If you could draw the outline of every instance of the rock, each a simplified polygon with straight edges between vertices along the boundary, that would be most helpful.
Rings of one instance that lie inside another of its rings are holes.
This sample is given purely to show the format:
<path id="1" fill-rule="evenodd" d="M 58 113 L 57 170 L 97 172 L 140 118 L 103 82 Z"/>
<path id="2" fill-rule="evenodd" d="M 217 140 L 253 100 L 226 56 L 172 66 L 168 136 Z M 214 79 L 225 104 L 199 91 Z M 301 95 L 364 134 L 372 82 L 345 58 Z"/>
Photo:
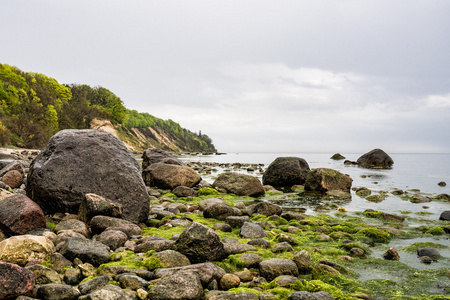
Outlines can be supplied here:
<path id="1" fill-rule="evenodd" d="M 240 234 L 241 237 L 247 239 L 255 239 L 259 238 L 268 237 L 269 236 L 267 232 L 260 226 L 258 224 L 249 222 L 245 222 L 243 226 L 241 227 Z"/>
<path id="2" fill-rule="evenodd" d="M 215 219 L 224 221 L 227 217 L 235 215 L 235 212 L 232 207 L 231 207 L 226 203 L 213 203 L 209 205 L 204 209 L 203 214 L 204 218 L 215 218 Z"/>
<path id="3" fill-rule="evenodd" d="M 334 300 L 335 298 L 328 293 L 329 292 L 321 291 L 312 293 L 305 291 L 298 291 L 300 292 L 295 292 L 289 295 L 289 300 Z"/>
<path id="4" fill-rule="evenodd" d="M 433 248 L 420 248 L 417 250 L 417 254 L 419 257 L 426 256 L 430 257 L 434 259 L 440 257 L 440 255 L 439 251 Z"/>
<path id="5" fill-rule="evenodd" d="M 80 294 L 76 289 L 69 285 L 63 284 L 46 284 L 38 287 L 37 292 L 37 298 L 47 300 L 77 300 Z"/>
<path id="6" fill-rule="evenodd" d="M 337 160 L 341 160 L 345 159 L 345 157 L 339 153 L 337 153 L 333 155 L 330 159 Z"/>
<path id="7" fill-rule="evenodd" d="M 341 273 L 332 266 L 326 264 L 318 263 L 320 264 L 316 264 L 314 269 L 315 272 L 324 273 L 328 273 L 332 275 L 338 275 Z"/>
<path id="8" fill-rule="evenodd" d="M 121 231 L 117 230 L 105 230 L 99 235 L 98 240 L 98 241 L 104 244 L 109 247 L 113 251 L 120 247 L 122 247 L 124 244 L 128 239 L 127 234 Z"/>
<path id="9" fill-rule="evenodd" d="M 198 192 L 195 190 L 191 188 L 183 186 L 177 186 L 172 192 L 178 197 L 196 197 L 198 196 Z"/>
<path id="10" fill-rule="evenodd" d="M 184 255 L 176 251 L 170 250 L 166 250 L 154 254 L 153 256 L 159 259 L 165 268 L 170 268 L 187 266 L 191 264 L 188 258 Z"/>
<path id="11" fill-rule="evenodd" d="M 214 230 L 219 230 L 225 232 L 232 232 L 232 228 L 229 224 L 223 223 L 215 223 L 214 226 Z"/>
<path id="12" fill-rule="evenodd" d="M 85 295 L 108 284 L 108 282 L 112 281 L 112 278 L 108 276 L 100 276 L 93 279 L 88 280 L 78 285 L 78 289 L 82 295 Z"/>
<path id="13" fill-rule="evenodd" d="M 271 259 L 260 262 L 260 273 L 262 277 L 266 278 L 268 282 L 272 281 L 274 279 L 279 276 L 284 275 L 288 275 L 297 276 L 299 275 L 297 265 L 291 260 L 283 258 L 274 258 L 276 259 Z"/>
<path id="14" fill-rule="evenodd" d="M 185 229 L 175 243 L 173 249 L 187 256 L 191 263 L 199 263 L 209 261 L 218 261 L 225 257 L 226 255 L 223 244 L 220 240 L 220 238 L 214 230 L 206 226 L 196 222 L 194 222 Z"/>
<path id="15" fill-rule="evenodd" d="M 156 163 L 152 164 L 142 171 L 142 175 L 146 184 L 146 185 L 163 189 L 173 189 L 179 186 L 193 187 L 200 183 L 201 177 L 192 169 L 186 166 L 174 165 L 172 164 Z"/>
<path id="16" fill-rule="evenodd" d="M 125 289 L 136 290 L 140 288 L 146 287 L 151 283 L 134 274 L 131 274 L 125 273 L 118 276 L 117 279 L 123 289 Z"/>
<path id="17" fill-rule="evenodd" d="M 250 196 L 255 197 L 260 196 L 265 194 L 264 188 L 258 178 L 254 176 L 243 174 L 236 173 L 232 172 L 227 172 L 219 175 L 217 179 L 213 182 L 213 186 L 215 189 L 227 191 L 225 192 L 230 193 L 240 196 Z"/>
<path id="18" fill-rule="evenodd" d="M 359 187 L 361 188 L 357 188 L 355 192 L 358 196 L 362 197 L 366 197 L 370 195 L 371 195 L 372 191 L 369 189 L 365 187 Z"/>
<path id="19" fill-rule="evenodd" d="M 271 185 L 275 187 L 290 187 L 296 185 L 302 185 L 305 183 L 306 177 L 310 170 L 308 163 L 304 159 L 296 157 L 278 157 L 270 164 L 264 173 L 262 180 L 264 185 Z"/>
<path id="20" fill-rule="evenodd" d="M 364 258 L 365 256 L 365 251 L 360 248 L 355 247 L 350 249 L 350 253 L 352 256 L 361 257 L 359 258 Z"/>
<path id="21" fill-rule="evenodd" d="M 422 263 L 427 264 L 431 264 L 433 262 L 433 258 L 432 258 L 428 256 L 421 256 L 420 258 L 419 256 L 419 261 Z"/>
<path id="22" fill-rule="evenodd" d="M 11 171 L 18 171 L 21 175 L 23 180 L 23 177 L 25 173 L 25 169 L 23 164 L 24 163 L 18 160 L 11 160 L 7 161 L 1 160 L 7 163 L 6 164 L 5 166 L 1 168 L 0 173 L 0 178 L 4 176 L 7 173 Z"/>
<path id="23" fill-rule="evenodd" d="M 259 203 L 251 205 L 246 208 L 247 213 L 251 216 L 251 215 L 256 214 L 268 216 L 277 215 L 281 215 L 282 211 L 283 211 L 281 207 L 281 206 L 271 203 L 267 201 L 264 201 Z"/>
<path id="24" fill-rule="evenodd" d="M 35 260 L 42 262 L 49 259 L 51 254 L 55 252 L 55 248 L 52 242 L 48 239 L 42 236 L 26 235 L 19 236 L 14 236 L 0 242 L 0 261 L 7 262 L 19 265 L 24 266 L 29 262 Z"/>
<path id="25" fill-rule="evenodd" d="M 357 162 L 360 167 L 369 168 L 376 168 L 387 169 L 391 168 L 394 163 L 394 162 L 391 157 L 382 150 L 380 149 L 375 149 L 361 156 L 357 159 Z"/>
<path id="26" fill-rule="evenodd" d="M 72 265 L 72 263 L 68 260 L 61 254 L 57 252 L 54 252 L 50 257 L 49 267 L 59 273 L 62 273 L 64 269 L 67 269 L 71 267 Z"/>
<path id="27" fill-rule="evenodd" d="M 266 299 L 264 298 L 260 298 L 259 296 L 252 293 L 247 292 L 235 293 L 231 293 L 223 291 L 215 290 L 211 290 L 205 294 L 205 300 L 251 300 Z"/>
<path id="28" fill-rule="evenodd" d="M 444 187 L 447 185 L 446 182 L 442 181 L 441 180 L 438 184 L 439 186 Z"/>
<path id="29" fill-rule="evenodd" d="M 281 275 L 274 279 L 274 283 L 275 282 L 277 286 L 285 287 L 289 288 L 291 284 L 292 284 L 298 281 L 299 279 L 299 278 L 294 276 L 288 275 Z"/>
<path id="30" fill-rule="evenodd" d="M 237 254 L 242 253 L 249 251 L 257 251 L 257 248 L 252 245 L 246 244 L 240 244 L 239 242 L 233 243 L 225 243 L 224 241 L 224 249 L 226 254 L 229 255 Z"/>
<path id="31" fill-rule="evenodd" d="M 68 231 L 68 230 L 79 233 L 80 234 L 87 238 L 91 237 L 90 236 L 90 232 L 86 224 L 83 222 L 79 220 L 75 219 L 69 219 L 62 221 L 55 226 L 54 230 L 57 234 L 62 231 Z"/>
<path id="32" fill-rule="evenodd" d="M 0 272 L 1 276 L 0 283 L 0 299 L 14 298 L 21 295 L 29 296 L 33 296 L 34 291 L 35 287 L 35 280 L 34 273 L 15 264 L 8 263 L 4 262 L 0 262 Z"/>
<path id="33" fill-rule="evenodd" d="M 445 211 L 440 214 L 439 220 L 441 220 L 450 221 L 450 210 L 446 211 Z"/>
<path id="34" fill-rule="evenodd" d="M 15 194 L 0 201 L 0 227 L 5 233 L 13 235 L 20 234 L 24 234 L 32 230 L 46 227 L 46 220 L 43 212 L 39 206 L 25 195 Z"/>
<path id="35" fill-rule="evenodd" d="M 195 272 L 199 277 L 202 284 L 205 288 L 213 281 L 215 280 L 219 281 L 226 272 L 221 268 L 210 262 L 206 262 L 208 263 L 203 263 L 190 265 L 182 267 L 171 268 L 167 268 L 159 269 L 155 270 L 155 274 L 158 279 L 163 277 L 170 276 L 178 272 L 183 271 Z"/>
<path id="36" fill-rule="evenodd" d="M 241 228 L 244 224 L 246 222 L 251 222 L 250 218 L 247 216 L 229 216 L 226 218 L 226 222 L 233 228 Z"/>
<path id="37" fill-rule="evenodd" d="M 63 244 L 69 239 L 74 237 L 85 238 L 87 238 L 86 237 L 79 233 L 69 230 L 63 230 L 59 232 L 55 239 L 54 237 L 53 243 L 57 246 L 57 250 L 59 251 Z"/>
<path id="38" fill-rule="evenodd" d="M 121 218 L 123 213 L 123 206 L 118 203 L 101 196 L 91 193 L 89 193 L 84 195 L 78 212 L 78 216 L 81 221 L 87 223 L 95 216 L 100 215 Z"/>
<path id="39" fill-rule="evenodd" d="M 100 130 L 62 130 L 53 136 L 31 165 L 26 187 L 27 195 L 40 206 L 48 214 L 59 212 L 77 213 L 84 195 L 88 193 L 95 193 L 123 205 L 123 217 L 127 220 L 137 223 L 146 221 L 149 213 L 149 197 L 142 179 L 139 164 L 132 154 L 121 141 L 111 134 Z"/>
<path id="40" fill-rule="evenodd" d="M 111 300 L 115 299 L 128 300 L 134 300 L 136 299 L 119 287 L 111 284 L 109 284 L 98 288 L 94 290 L 90 293 L 86 295 L 79 297 L 78 300 L 107 300 L 111 299 Z"/>
<path id="41" fill-rule="evenodd" d="M 234 275 L 238 276 L 241 282 L 245 282 L 252 281 L 254 277 L 251 271 L 246 268 L 244 268 L 243 271 L 235 272 L 234 271 Z"/>
<path id="42" fill-rule="evenodd" d="M 66 284 L 72 285 L 76 285 L 80 283 L 83 279 L 83 276 L 81 270 L 77 268 L 70 268 L 65 270 L 63 280 Z"/>
<path id="43" fill-rule="evenodd" d="M 273 246 L 272 251 L 274 253 L 276 253 L 288 251 L 293 252 L 293 248 L 292 247 L 289 243 L 285 242 L 281 242 Z"/>
<path id="44" fill-rule="evenodd" d="M 236 275 L 227 273 L 221 278 L 219 283 L 222 290 L 227 290 L 238 287 L 240 284 L 240 278 Z"/>
<path id="45" fill-rule="evenodd" d="M 5 184 L 3 182 L 4 187 L 1 186 L 2 184 L 1 180 L 0 182 L 0 200 L 2 200 L 6 198 L 14 195 L 13 191 Z M 7 190 L 8 188 L 10 190 Z M 6 187 L 7 189 L 5 189 Z"/>
<path id="46" fill-rule="evenodd" d="M 139 240 L 139 244 L 135 247 L 134 252 L 139 253 L 145 253 L 152 250 L 159 252 L 172 249 L 175 243 L 174 241 L 160 237 L 154 236 L 150 237 L 145 237 L 141 240 Z"/>
<path id="47" fill-rule="evenodd" d="M 312 262 L 308 252 L 305 250 L 301 250 L 300 252 L 296 253 L 293 259 L 294 262 L 297 266 L 300 273 L 301 274 L 307 274 L 311 272 L 312 270 Z"/>
<path id="48" fill-rule="evenodd" d="M 93 234 L 97 234 L 102 232 L 108 228 L 113 228 L 122 231 L 127 234 L 128 238 L 134 235 L 140 235 L 142 230 L 139 226 L 129 221 L 122 219 L 112 217 L 104 216 L 96 216 L 91 219 L 90 226 Z"/>
<path id="49" fill-rule="evenodd" d="M 59 284 L 62 283 L 59 273 L 52 269 L 43 266 L 38 264 L 34 265 L 25 267 L 33 272 L 35 276 L 35 280 L 36 284 L 40 285 L 44 284 L 57 283 Z"/>
<path id="50" fill-rule="evenodd" d="M 95 266 L 105 263 L 109 262 L 109 251 L 106 245 L 92 240 L 75 237 L 67 240 L 60 251 L 60 253 L 70 260 L 72 261 L 76 258 L 80 258 L 83 262 L 87 262 Z"/>
<path id="51" fill-rule="evenodd" d="M 181 299 L 179 300 L 201 299 L 203 295 L 203 288 L 199 277 L 197 273 L 192 271 L 181 271 L 169 276 L 163 277 L 158 281 L 156 281 L 152 288 L 149 291 L 148 297 L 153 300 L 162 300 Z"/>
<path id="52" fill-rule="evenodd" d="M 415 203 L 427 203 L 432 201 L 433 200 L 429 197 L 417 194 L 411 195 L 410 202 Z"/>
<path id="53" fill-rule="evenodd" d="M 248 242 L 248 244 L 263 248 L 264 249 L 269 249 L 270 247 L 270 242 L 262 238 L 256 238 L 258 239 L 254 239 Z"/>
<path id="54" fill-rule="evenodd" d="M 290 211 L 284 211 L 286 212 L 282 212 L 281 217 L 287 220 L 287 221 L 294 220 L 298 220 L 298 221 L 302 220 L 306 218 L 306 215 L 304 214 L 299 213 Z"/>
<path id="55" fill-rule="evenodd" d="M 440 194 L 435 197 L 436 199 L 445 200 L 449 200 L 450 202 L 450 195 L 448 194 L 447 194 L 443 193 L 445 194 Z"/>
<path id="56" fill-rule="evenodd" d="M 392 247 L 390 249 L 386 251 L 383 255 L 383 258 L 387 260 L 399 260 L 400 258 L 400 256 L 396 248 Z"/>
<path id="57" fill-rule="evenodd" d="M 148 148 L 143 152 L 142 159 L 142 169 L 144 170 L 149 166 L 156 163 L 172 164 L 177 165 L 183 166 L 184 164 L 173 155 L 170 153 L 164 150 L 155 148 Z"/>
<path id="58" fill-rule="evenodd" d="M 11 170 L 1 177 L 1 181 L 3 182 L 13 189 L 18 188 L 22 185 L 24 177 L 19 171 L 15 170 Z"/>
<path id="59" fill-rule="evenodd" d="M 228 203 L 223 200 L 223 199 L 219 197 L 217 198 L 210 198 L 202 200 L 199 204 L 199 208 L 202 212 L 208 205 L 215 204 L 223 204 L 228 205 Z"/>
<path id="60" fill-rule="evenodd" d="M 326 168 L 317 168 L 308 173 L 305 184 L 305 191 L 311 191 L 323 193 L 330 191 L 338 190 L 339 191 L 350 192 L 352 180 L 349 176 L 341 173 L 335 170 Z"/>

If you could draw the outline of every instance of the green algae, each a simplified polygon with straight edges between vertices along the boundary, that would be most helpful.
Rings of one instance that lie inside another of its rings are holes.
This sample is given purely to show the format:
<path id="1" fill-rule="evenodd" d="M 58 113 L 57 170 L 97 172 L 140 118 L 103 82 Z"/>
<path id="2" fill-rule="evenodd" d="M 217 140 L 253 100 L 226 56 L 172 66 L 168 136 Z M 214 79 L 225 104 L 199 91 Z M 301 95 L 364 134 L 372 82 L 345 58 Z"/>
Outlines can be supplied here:
<path id="1" fill-rule="evenodd" d="M 419 248 L 448 248 L 448 246 L 437 243 L 429 242 L 416 242 L 418 243 L 414 243 L 406 247 L 401 248 L 401 250 L 402 250 L 409 253 L 416 253 Z"/>
<path id="2" fill-rule="evenodd" d="M 216 189 L 207 187 L 208 188 L 200 188 L 198 191 L 198 195 L 201 196 L 217 196 L 222 194 L 218 191 Z"/>

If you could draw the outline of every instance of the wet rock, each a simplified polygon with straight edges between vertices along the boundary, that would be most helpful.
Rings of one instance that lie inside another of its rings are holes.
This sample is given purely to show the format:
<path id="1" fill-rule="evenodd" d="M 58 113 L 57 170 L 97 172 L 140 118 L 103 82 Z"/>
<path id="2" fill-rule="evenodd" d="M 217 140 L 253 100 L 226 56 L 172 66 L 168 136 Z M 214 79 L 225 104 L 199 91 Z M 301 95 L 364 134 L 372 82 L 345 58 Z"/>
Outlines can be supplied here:
<path id="1" fill-rule="evenodd" d="M 47 300 L 77 300 L 80 294 L 76 289 L 69 285 L 65 284 L 46 284 L 38 287 L 37 292 L 37 298 Z"/>
<path id="2" fill-rule="evenodd" d="M 26 235 L 19 236 L 14 236 L 0 242 L 0 261 L 12 263 L 21 266 L 25 266 L 29 262 L 35 260 L 43 262 L 49 259 L 51 254 L 55 252 L 55 248 L 52 242 L 48 239 L 42 236 Z"/>
<path id="3" fill-rule="evenodd" d="M 142 230 L 139 226 L 129 221 L 122 219 L 112 217 L 104 216 L 96 216 L 91 219 L 90 226 L 91 230 L 93 234 L 98 234 L 102 232 L 108 228 L 113 228 L 122 231 L 127 234 L 128 238 L 134 235 L 140 235 Z"/>
<path id="4" fill-rule="evenodd" d="M 293 259 L 294 263 L 297 265 L 298 269 L 301 274 L 307 274 L 311 272 L 312 270 L 312 262 L 309 253 L 305 250 L 301 250 L 300 252 L 296 253 Z"/>
<path id="5" fill-rule="evenodd" d="M 109 251 L 106 245 L 92 240 L 75 237 L 66 241 L 61 250 L 60 249 L 60 253 L 70 260 L 72 261 L 76 258 L 80 258 L 83 262 L 87 262 L 95 266 L 105 263 L 109 262 Z"/>
<path id="6" fill-rule="evenodd" d="M 334 300 L 335 298 L 328 293 L 329 292 L 321 291 L 312 293 L 305 291 L 298 291 L 300 292 L 295 292 L 289 295 L 289 300 Z"/>
<path id="7" fill-rule="evenodd" d="M 152 164 L 142 171 L 142 175 L 146 184 L 146 185 L 163 189 L 173 189 L 179 186 L 193 187 L 200 183 L 201 177 L 192 169 L 186 166 L 177 165 L 160 163 Z"/>
<path id="8" fill-rule="evenodd" d="M 426 256 L 430 257 L 434 259 L 440 257 L 440 255 L 439 251 L 433 248 L 420 248 L 417 250 L 417 254 L 419 257 Z"/>
<path id="9" fill-rule="evenodd" d="M 434 198 L 441 200 L 449 200 L 450 202 L 450 195 L 446 194 L 440 194 L 438 195 Z"/>
<path id="10" fill-rule="evenodd" d="M 354 256 L 362 258 L 365 258 L 365 251 L 360 248 L 355 247 L 350 249 L 350 253 L 353 257 Z"/>
<path id="11" fill-rule="evenodd" d="M 108 282 L 112 281 L 112 278 L 108 276 L 100 276 L 93 279 L 91 279 L 79 284 L 77 288 L 83 296 L 84 295 L 88 294 L 93 291 L 107 285 L 109 283 Z"/>
<path id="12" fill-rule="evenodd" d="M 181 234 L 179 238 L 175 243 L 173 249 L 187 256 L 192 263 L 198 263 L 208 261 L 216 261 L 220 260 L 226 256 L 223 244 L 220 240 L 220 238 L 215 231 L 208 227 L 196 222 L 194 222 L 186 228 Z"/>
<path id="13" fill-rule="evenodd" d="M 327 168 L 317 168 L 308 173 L 305 184 L 305 191 L 311 191 L 315 192 L 324 193 L 331 191 L 339 191 L 350 192 L 352 180 L 349 176 L 341 173 L 335 170 Z"/>
<path id="14" fill-rule="evenodd" d="M 123 290 L 119 287 L 114 285 L 108 284 L 97 289 L 86 295 L 79 297 L 78 300 L 101 300 L 112 299 L 135 300 L 135 297 Z"/>
<path id="15" fill-rule="evenodd" d="M 208 263 L 203 263 L 190 265 L 182 267 L 172 268 L 157 269 L 155 272 L 156 277 L 159 278 L 170 276 L 182 271 L 187 271 L 196 273 L 198 275 L 203 286 L 206 287 L 214 280 L 220 281 L 220 279 L 227 273 L 223 269 L 214 264 L 210 262 L 206 262 Z"/>
<path id="16" fill-rule="evenodd" d="M 158 300 L 180 299 L 189 300 L 201 299 L 203 295 L 203 288 L 199 277 L 197 273 L 189 271 L 181 271 L 172 275 L 163 277 L 153 285 L 153 286 L 149 291 L 148 297 L 151 299 Z"/>
<path id="17" fill-rule="evenodd" d="M 264 173 L 262 180 L 264 185 L 271 185 L 275 187 L 290 187 L 296 185 L 304 185 L 306 178 L 306 176 L 310 170 L 308 163 L 304 159 L 296 157 L 278 157 L 270 164 Z"/>
<path id="18" fill-rule="evenodd" d="M 236 275 L 227 273 L 221 278 L 219 283 L 222 290 L 227 290 L 238 287 L 240 284 L 240 278 Z"/>
<path id="19" fill-rule="evenodd" d="M 291 260 L 283 258 L 274 258 L 276 259 L 271 259 L 260 262 L 260 273 L 262 277 L 266 278 L 269 282 L 279 276 L 284 275 L 288 275 L 297 276 L 299 275 L 297 265 Z"/>
<path id="20" fill-rule="evenodd" d="M 24 177 L 23 174 L 16 170 L 12 170 L 8 172 L 1 177 L 1 181 L 3 182 L 13 189 L 18 188 L 22 185 Z"/>
<path id="21" fill-rule="evenodd" d="M 330 159 L 337 160 L 341 160 L 345 159 L 345 157 L 339 153 L 337 153 L 333 155 Z"/>
<path id="22" fill-rule="evenodd" d="M 287 220 L 288 221 L 292 220 L 296 220 L 300 221 L 306 218 L 306 216 L 305 214 L 289 211 L 284 211 L 286 212 L 282 212 L 281 217 Z"/>
<path id="23" fill-rule="evenodd" d="M 91 193 L 89 193 L 84 195 L 78 212 L 78 216 L 81 221 L 87 223 L 95 216 L 100 215 L 121 218 L 123 213 L 123 206 L 119 203 L 113 201 L 101 196 Z"/>
<path id="24" fill-rule="evenodd" d="M 28 296 L 32 296 L 34 292 L 35 286 L 35 280 L 34 273 L 30 271 L 15 264 L 8 263 L 4 262 L 0 262 L 0 272 L 1 276 L 0 283 L 0 299 L 4 299 L 13 298 L 22 295 Z"/>
<path id="25" fill-rule="evenodd" d="M 100 130 L 62 130 L 53 136 L 31 165 L 26 187 L 27 195 L 34 201 L 48 214 L 58 212 L 78 213 L 81 202 L 86 193 L 95 193 L 123 205 L 123 218 L 136 223 L 147 221 L 149 209 L 149 197 L 142 179 L 139 164 L 132 154 L 120 140 L 111 134 Z"/>
<path id="26" fill-rule="evenodd" d="M 441 180 L 438 184 L 439 186 L 444 187 L 447 185 L 446 182 L 442 181 Z"/>
<path id="27" fill-rule="evenodd" d="M 45 284 L 55 283 L 59 284 L 62 283 L 59 273 L 52 269 L 45 267 L 41 265 L 37 264 L 38 265 L 33 265 L 26 268 L 33 272 L 35 276 L 35 280 L 36 284 L 40 285 Z"/>
<path id="28" fill-rule="evenodd" d="M 140 288 L 146 287 L 151 283 L 134 274 L 130 274 L 126 273 L 118 276 L 117 279 L 123 289 L 125 289 L 136 290 Z"/>
<path id="29" fill-rule="evenodd" d="M 17 194 L 6 198 L 0 201 L 0 227 L 5 233 L 13 235 L 20 234 L 24 234 L 32 230 L 46 227 L 46 220 L 43 212 L 39 206 L 25 195 Z"/>
<path id="30" fill-rule="evenodd" d="M 257 248 L 251 245 L 247 244 L 241 244 L 237 242 L 233 243 L 228 242 L 224 242 L 224 249 L 226 254 L 229 255 L 243 253 L 249 251 L 257 251 Z"/>
<path id="31" fill-rule="evenodd" d="M 376 168 L 387 169 L 391 168 L 394 163 L 394 162 L 391 157 L 382 150 L 380 149 L 375 149 L 363 155 L 358 158 L 357 162 L 360 167 L 369 168 Z"/>
<path id="32" fill-rule="evenodd" d="M 149 166 L 156 163 L 172 164 L 181 166 L 184 165 L 181 161 L 177 159 L 174 155 L 164 150 L 156 148 L 148 148 L 143 152 L 142 159 L 142 169 L 144 170 Z"/>
<path id="33" fill-rule="evenodd" d="M 213 186 L 215 189 L 224 190 L 228 193 L 231 193 L 240 196 L 251 196 L 255 197 L 260 196 L 265 194 L 265 191 L 261 183 L 258 178 L 250 175 L 235 173 L 231 172 L 227 172 L 219 175 L 217 179 L 214 181 Z"/>
<path id="34" fill-rule="evenodd" d="M 247 207 L 246 208 L 247 214 L 251 216 L 254 214 L 265 215 L 265 216 L 280 215 L 283 211 L 281 207 L 281 206 L 271 203 L 267 201 L 264 201 L 259 203 L 251 205 Z"/>
<path id="35" fill-rule="evenodd" d="M 427 264 L 431 264 L 433 262 L 433 258 L 432 258 L 428 256 L 421 256 L 420 258 L 419 256 L 419 261 L 422 263 Z"/>
<path id="36" fill-rule="evenodd" d="M 100 234 L 98 238 L 98 241 L 104 244 L 109 247 L 113 251 L 120 247 L 122 247 L 127 240 L 128 239 L 127 235 L 123 232 L 118 230 L 111 230 L 107 229 Z"/>
<path id="37" fill-rule="evenodd" d="M 355 192 L 358 196 L 362 197 L 366 197 L 370 195 L 371 195 L 372 191 L 370 189 L 363 187 L 359 187 L 361 188 L 357 188 Z"/>
<path id="38" fill-rule="evenodd" d="M 440 214 L 439 220 L 441 220 L 450 221 L 450 210 L 446 211 L 445 211 Z"/>
<path id="39" fill-rule="evenodd" d="M 191 264 L 188 258 L 184 255 L 176 251 L 170 250 L 166 250 L 154 254 L 153 256 L 159 259 L 165 268 L 170 268 L 187 266 Z"/>
<path id="40" fill-rule="evenodd" d="M 195 190 L 191 188 L 183 186 L 177 186 L 172 192 L 178 197 L 196 197 L 198 196 L 198 192 Z"/>
<path id="41" fill-rule="evenodd" d="M 205 207 L 203 212 L 203 216 L 206 218 L 215 218 L 215 219 L 224 221 L 227 217 L 235 215 L 235 212 L 232 207 L 231 208 L 228 204 L 220 203 L 213 203 Z"/>
<path id="42" fill-rule="evenodd" d="M 410 202 L 415 203 L 427 203 L 432 201 L 433 200 L 429 197 L 417 194 L 415 194 L 410 198 Z"/>
<path id="43" fill-rule="evenodd" d="M 83 222 L 79 220 L 75 219 L 68 219 L 63 221 L 62 221 L 55 226 L 54 230 L 57 234 L 61 231 L 66 231 L 68 230 L 79 233 L 85 237 L 88 238 L 90 237 L 90 232 L 86 224 Z"/>
<path id="44" fill-rule="evenodd" d="M 390 248 L 390 249 L 383 254 L 383 258 L 387 260 L 399 260 L 400 258 L 400 256 L 397 250 L 393 247 Z"/>
<path id="45" fill-rule="evenodd" d="M 249 222 L 245 222 L 243 226 L 241 227 L 240 234 L 241 237 L 247 239 L 256 239 L 266 237 L 268 237 L 268 233 L 260 226 L 258 224 Z"/>

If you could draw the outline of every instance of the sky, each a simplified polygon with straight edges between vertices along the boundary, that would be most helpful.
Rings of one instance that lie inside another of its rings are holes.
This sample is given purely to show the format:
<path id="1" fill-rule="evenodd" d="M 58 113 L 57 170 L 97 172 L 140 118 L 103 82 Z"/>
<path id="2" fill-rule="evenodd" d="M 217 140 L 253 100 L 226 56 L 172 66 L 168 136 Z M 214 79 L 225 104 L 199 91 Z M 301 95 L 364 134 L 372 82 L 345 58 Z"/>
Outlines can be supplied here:
<path id="1" fill-rule="evenodd" d="M 364 153 L 378 147 L 389 153 L 450 153 L 450 0 L 277 0 L 185 0 L 181 1 L 167 0 L 0 0 L 0 63 L 16 66 L 23 71 L 42 73 L 62 83 L 75 83 L 106 87 L 121 98 L 127 108 L 149 113 L 163 119 L 171 119 L 190 131 L 207 134 L 220 152 L 285 152 Z"/>

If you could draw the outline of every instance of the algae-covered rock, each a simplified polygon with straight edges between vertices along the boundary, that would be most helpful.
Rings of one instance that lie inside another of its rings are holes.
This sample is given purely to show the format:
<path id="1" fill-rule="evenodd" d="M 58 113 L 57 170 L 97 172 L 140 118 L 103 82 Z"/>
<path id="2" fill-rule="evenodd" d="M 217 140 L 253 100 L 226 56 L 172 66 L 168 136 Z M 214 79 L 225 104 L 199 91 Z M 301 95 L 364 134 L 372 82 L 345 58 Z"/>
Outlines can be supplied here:
<path id="1" fill-rule="evenodd" d="M 305 184 L 305 191 L 311 191 L 315 192 L 324 193 L 335 190 L 339 191 L 350 192 L 351 187 L 352 183 L 352 179 L 347 175 L 340 173 L 339 171 L 327 168 L 317 168 L 308 173 Z"/>
<path id="2" fill-rule="evenodd" d="M 330 159 L 337 160 L 341 160 L 346 159 L 344 156 L 339 153 L 334 153 L 336 154 L 332 155 Z"/>

